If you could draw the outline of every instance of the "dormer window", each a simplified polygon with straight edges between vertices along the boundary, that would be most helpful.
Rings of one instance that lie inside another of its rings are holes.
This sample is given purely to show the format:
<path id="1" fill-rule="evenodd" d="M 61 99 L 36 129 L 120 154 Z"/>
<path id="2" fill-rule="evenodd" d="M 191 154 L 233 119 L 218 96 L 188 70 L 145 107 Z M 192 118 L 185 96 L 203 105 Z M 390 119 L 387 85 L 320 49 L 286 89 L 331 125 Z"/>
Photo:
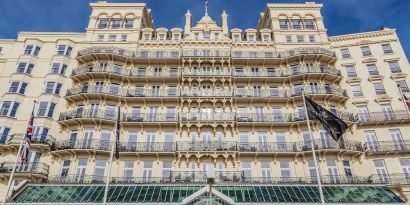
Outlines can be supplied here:
<path id="1" fill-rule="evenodd" d="M 121 19 L 113 19 L 112 22 L 111 26 L 113 30 L 114 29 L 117 29 L 121 27 Z"/>
<path id="2" fill-rule="evenodd" d="M 214 36 L 215 39 L 218 39 L 219 37 L 219 33 L 215 33 Z"/>
<path id="3" fill-rule="evenodd" d="M 143 37 L 144 41 L 149 41 L 150 39 L 150 35 L 148 34 L 144 34 L 144 39 Z"/>
<path id="4" fill-rule="evenodd" d="M 203 39 L 209 40 L 210 38 L 210 33 L 208 32 L 203 32 Z"/>
<path id="5" fill-rule="evenodd" d="M 103 29 L 107 28 L 108 24 L 108 20 L 106 19 L 100 19 L 99 22 L 98 27 L 99 29 Z"/>
<path id="6" fill-rule="evenodd" d="M 195 40 L 198 40 L 199 38 L 199 33 L 195 33 L 194 36 L 195 34 Z"/>
<path id="7" fill-rule="evenodd" d="M 126 29 L 133 28 L 133 26 L 134 20 L 132 19 L 126 19 L 125 22 L 124 26 Z"/>
<path id="8" fill-rule="evenodd" d="M 165 39 L 165 34 L 159 34 L 158 37 L 159 42 L 160 41 L 164 41 Z"/>
<path id="9" fill-rule="evenodd" d="M 240 40 L 240 36 L 241 35 L 237 34 L 235 35 L 234 36 L 234 42 L 239 42 Z"/>
<path id="10" fill-rule="evenodd" d="M 270 35 L 263 35 L 263 41 L 265 42 L 269 42 L 270 40 Z"/>
<path id="11" fill-rule="evenodd" d="M 252 34 L 248 36 L 248 41 L 251 42 L 255 42 L 255 35 Z"/>
<path id="12" fill-rule="evenodd" d="M 180 35 L 178 34 L 174 34 L 173 39 L 173 40 L 178 41 L 180 37 Z"/>

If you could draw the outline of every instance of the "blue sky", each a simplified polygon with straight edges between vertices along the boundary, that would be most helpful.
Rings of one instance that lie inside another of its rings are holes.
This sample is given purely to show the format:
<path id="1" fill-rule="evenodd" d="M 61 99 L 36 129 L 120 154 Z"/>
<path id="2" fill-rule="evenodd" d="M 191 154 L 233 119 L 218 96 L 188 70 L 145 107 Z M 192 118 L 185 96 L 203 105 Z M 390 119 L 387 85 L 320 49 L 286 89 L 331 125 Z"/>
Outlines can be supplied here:
<path id="1" fill-rule="evenodd" d="M 410 4 L 409 0 L 317 0 L 316 3 L 323 3 L 324 7 L 322 13 L 329 35 L 337 35 L 350 33 L 370 31 L 379 29 L 383 25 L 393 28 L 396 28 L 402 44 L 407 55 L 410 56 Z M 97 1 L 83 0 L 0 0 L 0 38 L 16 38 L 18 31 L 61 31 L 84 32 L 87 25 L 90 12 L 89 3 Z M 226 10 L 229 16 L 229 28 L 237 27 L 243 29 L 256 27 L 258 17 L 260 12 L 264 11 L 267 3 L 306 2 L 301 0 L 209 0 L 209 12 L 213 19 L 219 21 L 222 10 Z M 107 2 L 146 2 L 153 11 L 153 15 L 156 27 L 164 27 L 168 28 L 177 27 L 183 28 L 184 24 L 184 15 L 186 10 L 190 9 L 193 16 L 193 22 L 195 22 L 204 15 L 204 0 L 110 0 Z"/>

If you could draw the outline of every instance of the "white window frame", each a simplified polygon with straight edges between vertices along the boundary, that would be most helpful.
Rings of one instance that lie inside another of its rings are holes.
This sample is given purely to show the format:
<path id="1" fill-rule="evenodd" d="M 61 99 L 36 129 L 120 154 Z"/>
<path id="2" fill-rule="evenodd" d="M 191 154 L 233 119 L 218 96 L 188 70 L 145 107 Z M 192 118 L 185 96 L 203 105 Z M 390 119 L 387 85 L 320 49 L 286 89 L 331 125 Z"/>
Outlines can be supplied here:
<path id="1" fill-rule="evenodd" d="M 28 83 L 23 81 L 11 81 L 10 84 L 8 92 L 10 93 L 14 93 L 22 95 L 25 95 L 25 93 L 27 89 Z M 13 86 L 13 88 L 12 86 L 14 82 L 15 83 L 19 83 L 18 84 L 17 86 Z M 12 92 L 12 88 L 15 89 L 14 88 L 17 90 L 13 91 Z"/>
<path id="2" fill-rule="evenodd" d="M 17 114 L 19 106 L 20 106 L 20 102 L 16 101 L 9 101 L 5 100 L 7 101 L 2 101 L 0 109 L 0 116 L 9 117 L 15 118 Z M 7 110 L 3 108 L 3 106 L 5 102 L 10 102 L 10 106 L 7 109 Z M 14 115 L 11 114 L 13 114 L 13 110 L 15 110 Z M 4 115 L 3 112 L 4 112 L 6 111 L 6 112 Z"/>
<path id="3" fill-rule="evenodd" d="M 67 45 L 65 45 L 61 44 L 57 46 L 56 56 L 57 55 L 59 55 L 70 56 L 72 52 L 73 48 L 71 46 Z"/>
<path id="4" fill-rule="evenodd" d="M 33 63 L 27 62 L 19 62 L 17 67 L 17 71 L 15 72 L 19 73 L 22 73 L 26 74 L 31 75 L 35 65 Z M 20 70 L 20 67 L 23 63 L 24 65 L 24 69 L 22 72 L 18 71 Z"/>
<path id="5" fill-rule="evenodd" d="M 54 114 L 55 109 L 57 104 L 53 102 L 49 101 L 40 101 L 37 106 L 36 109 L 36 117 L 39 117 L 52 118 Z M 42 104 L 44 104 L 47 103 L 47 107 L 44 110 L 44 115 L 40 115 L 40 108 Z"/>
<path id="6" fill-rule="evenodd" d="M 29 55 L 38 56 L 39 53 L 41 49 L 41 47 L 37 45 L 31 44 L 27 44 L 29 45 L 25 45 L 24 50 L 24 55 Z M 29 46 L 33 47 L 30 49 L 28 49 Z"/>
<path id="7" fill-rule="evenodd" d="M 51 65 L 50 69 L 50 73 L 53 74 L 65 75 L 65 73 L 67 69 L 67 64 L 59 62 L 53 62 Z"/>
<path id="8" fill-rule="evenodd" d="M 62 84 L 58 82 L 52 81 L 47 81 L 46 80 L 44 89 L 43 93 L 46 94 L 60 95 L 61 93 Z M 49 84 L 53 84 L 51 92 L 47 92 L 49 91 L 51 87 L 48 87 Z"/>

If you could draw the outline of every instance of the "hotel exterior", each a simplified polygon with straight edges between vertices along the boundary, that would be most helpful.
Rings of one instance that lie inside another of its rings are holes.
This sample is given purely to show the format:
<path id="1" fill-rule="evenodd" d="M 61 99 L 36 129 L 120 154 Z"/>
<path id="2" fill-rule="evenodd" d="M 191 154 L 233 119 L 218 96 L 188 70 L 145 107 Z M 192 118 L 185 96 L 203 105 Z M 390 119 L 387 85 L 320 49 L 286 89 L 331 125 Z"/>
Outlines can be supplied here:
<path id="1" fill-rule="evenodd" d="M 335 36 L 328 36 L 320 11 L 323 5 L 314 3 L 296 4 L 269 4 L 259 18 L 257 27 L 244 30 L 228 27 L 228 15 L 224 10 L 218 23 L 207 14 L 195 23 L 189 10 L 185 15 L 185 28 L 154 28 L 151 10 L 144 3 L 109 3 L 103 1 L 91 4 L 92 11 L 86 31 L 80 33 L 58 32 L 19 32 L 17 39 L 0 41 L 0 199 L 4 200 L 7 184 L 35 101 L 34 135 L 28 164 L 17 167 L 7 204 L 102 204 L 108 172 L 110 172 L 107 200 L 109 204 L 206 204 L 209 200 L 214 204 L 305 204 L 320 203 L 309 132 L 302 99 L 303 93 L 348 123 L 348 129 L 340 142 L 335 142 L 317 121 L 311 121 L 312 133 L 326 202 L 330 204 L 406 204 L 410 197 L 410 135 L 410 116 L 399 89 L 406 95 L 410 92 L 407 85 L 410 66 L 394 29 L 384 28 L 376 31 Z M 116 131 L 116 121 L 119 116 L 120 122 L 119 159 L 113 158 L 111 167 L 110 159 Z M 209 178 L 213 178 L 213 185 L 208 185 Z"/>

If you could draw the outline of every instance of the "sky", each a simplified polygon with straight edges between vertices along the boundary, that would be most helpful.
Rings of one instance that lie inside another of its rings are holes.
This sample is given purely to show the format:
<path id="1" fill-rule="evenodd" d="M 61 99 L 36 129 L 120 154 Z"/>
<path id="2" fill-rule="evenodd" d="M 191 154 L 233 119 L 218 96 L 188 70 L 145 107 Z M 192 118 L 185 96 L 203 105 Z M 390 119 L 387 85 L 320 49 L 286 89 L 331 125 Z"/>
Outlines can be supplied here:
<path id="1" fill-rule="evenodd" d="M 16 38 L 18 32 L 22 31 L 77 32 L 84 32 L 91 12 L 89 2 L 97 2 L 94 0 L 0 0 L 0 39 Z M 317 0 L 316 3 L 324 3 L 322 13 L 329 36 L 378 30 L 383 25 L 390 28 L 396 28 L 403 47 L 408 57 L 410 56 L 410 0 Z M 259 14 L 265 10 L 267 3 L 303 3 L 307 1 L 301 0 L 209 0 L 209 15 L 219 23 L 221 13 L 225 9 L 229 16 L 228 24 L 230 29 L 235 27 L 243 29 L 256 28 Z M 164 27 L 168 28 L 179 27 L 184 28 L 184 14 L 189 8 L 193 16 L 193 24 L 204 15 L 204 0 L 108 0 L 108 2 L 145 2 L 152 11 L 155 27 Z"/>

